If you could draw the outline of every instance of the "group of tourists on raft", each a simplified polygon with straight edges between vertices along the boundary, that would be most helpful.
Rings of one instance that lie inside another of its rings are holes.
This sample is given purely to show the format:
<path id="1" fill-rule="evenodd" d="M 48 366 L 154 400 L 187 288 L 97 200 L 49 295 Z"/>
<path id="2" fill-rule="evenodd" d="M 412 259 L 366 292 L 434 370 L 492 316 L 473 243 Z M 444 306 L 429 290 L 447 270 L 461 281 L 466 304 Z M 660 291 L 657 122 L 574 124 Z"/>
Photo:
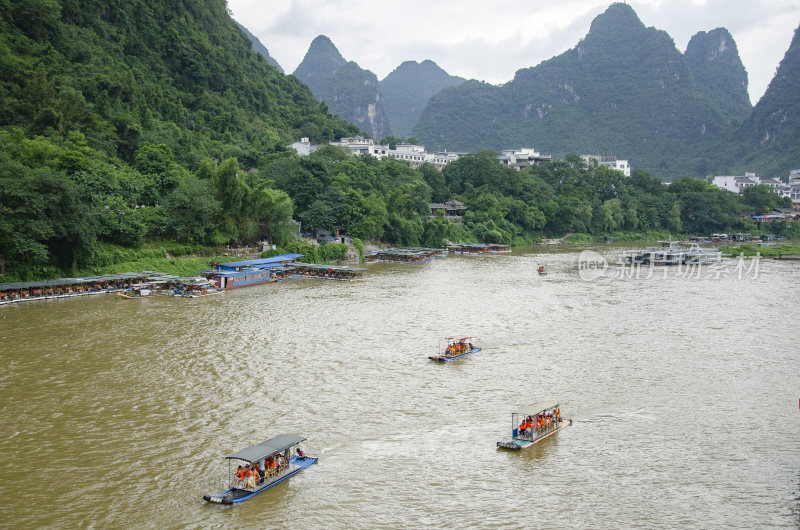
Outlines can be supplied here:
<path id="1" fill-rule="evenodd" d="M 266 477 L 284 470 L 288 466 L 290 459 L 290 450 L 288 449 L 282 454 L 276 454 L 252 463 L 249 465 L 239 465 L 235 473 L 235 477 L 231 488 L 244 489 L 254 489 L 256 485 L 263 484 Z M 298 448 L 297 450 L 298 456 L 303 456 L 303 452 Z"/>
<path id="2" fill-rule="evenodd" d="M 534 437 L 539 434 L 549 431 L 557 427 L 560 420 L 560 408 L 557 407 L 553 412 L 536 414 L 527 416 L 522 422 L 519 427 L 519 436 L 530 437 Z"/>
<path id="3" fill-rule="evenodd" d="M 463 341 L 460 341 L 449 344 L 446 348 L 445 353 L 446 356 L 451 356 L 460 355 L 472 351 L 473 347 L 472 343 L 467 343 Z"/>

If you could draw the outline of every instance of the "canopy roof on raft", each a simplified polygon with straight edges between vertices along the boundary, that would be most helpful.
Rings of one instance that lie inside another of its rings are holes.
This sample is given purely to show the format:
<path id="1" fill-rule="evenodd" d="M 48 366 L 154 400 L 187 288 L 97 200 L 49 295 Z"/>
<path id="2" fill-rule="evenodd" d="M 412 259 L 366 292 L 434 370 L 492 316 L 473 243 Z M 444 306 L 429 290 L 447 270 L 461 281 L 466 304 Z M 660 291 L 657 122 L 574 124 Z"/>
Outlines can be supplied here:
<path id="1" fill-rule="evenodd" d="M 457 248 L 473 248 L 478 249 L 501 248 L 510 246 L 506 244 L 484 243 L 457 243 L 450 246 Z"/>
<path id="2" fill-rule="evenodd" d="M 293 446 L 298 444 L 307 438 L 290 434 L 282 434 L 256 445 L 246 448 L 224 458 L 229 459 L 243 460 L 252 463 L 274 454 L 280 453 Z"/>
<path id="3" fill-rule="evenodd" d="M 294 260 L 299 257 L 303 257 L 304 254 L 290 253 L 271 257 L 225 263 L 220 263 L 216 265 L 217 267 L 234 268 L 259 266 L 272 263 L 277 263 Z"/>
<path id="4" fill-rule="evenodd" d="M 558 402 L 554 401 L 541 401 L 522 407 L 516 413 L 521 416 L 525 416 L 534 415 L 544 411 L 554 409 L 558 406 Z"/>
<path id="5" fill-rule="evenodd" d="M 361 268 L 346 266 L 340 266 L 321 264 L 312 264 L 301 262 L 294 262 L 292 265 L 293 268 L 301 268 L 313 270 L 327 271 L 338 272 L 357 272 L 364 271 L 369 270 L 365 268 Z"/>
<path id="6" fill-rule="evenodd" d="M 113 274 L 98 276 L 75 278 L 62 278 L 51 280 L 46 280 L 23 282 L 0 283 L 0 291 L 16 290 L 21 289 L 55 287 L 73 285 L 78 285 L 126 280 L 174 281 L 179 277 L 152 271 L 144 271 L 137 273 L 127 273 Z"/>
<path id="7" fill-rule="evenodd" d="M 276 264 L 258 266 L 258 268 L 238 271 L 226 270 L 216 270 L 211 272 L 212 276 L 225 277 L 235 277 L 252 275 L 269 271 L 276 272 L 283 267 L 280 263 L 275 263 Z"/>

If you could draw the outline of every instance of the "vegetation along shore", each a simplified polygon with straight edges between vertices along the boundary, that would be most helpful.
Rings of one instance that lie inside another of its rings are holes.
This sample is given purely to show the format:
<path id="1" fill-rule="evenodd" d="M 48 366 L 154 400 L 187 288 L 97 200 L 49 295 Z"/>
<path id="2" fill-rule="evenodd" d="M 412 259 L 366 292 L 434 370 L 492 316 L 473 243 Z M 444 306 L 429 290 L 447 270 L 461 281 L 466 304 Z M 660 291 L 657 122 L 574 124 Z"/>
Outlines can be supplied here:
<path id="1" fill-rule="evenodd" d="M 634 169 L 628 178 L 622 172 L 569 155 L 519 170 L 501 165 L 493 151 L 469 152 L 440 170 L 428 163 L 415 168 L 406 161 L 358 156 L 326 143 L 359 132 L 354 126 L 331 114 L 296 77 L 283 75 L 251 49 L 251 43 L 226 12 L 224 2 L 208 0 L 187 13 L 160 2 L 148 2 L 155 16 L 141 17 L 134 6 L 114 6 L 112 17 L 98 6 L 66 2 L 32 3 L 24 14 L 0 3 L 0 46 L 4 51 L 0 73 L 0 253 L 5 282 L 141 269 L 188 274 L 223 248 L 253 246 L 260 240 L 289 251 L 302 231 L 339 233 L 385 245 L 443 247 L 447 241 L 524 245 L 574 232 L 573 241 L 636 239 L 647 239 L 649 233 L 706 234 L 718 232 L 765 232 L 800 239 L 798 223 L 777 222 L 757 224 L 751 217 L 792 203 L 759 184 L 738 195 L 714 186 L 704 179 L 686 177 L 666 184 L 656 175 Z M 303 136 L 324 147 L 302 157 L 287 146 Z M 432 211 L 431 205 L 454 201 L 463 206 L 455 216 Z"/>

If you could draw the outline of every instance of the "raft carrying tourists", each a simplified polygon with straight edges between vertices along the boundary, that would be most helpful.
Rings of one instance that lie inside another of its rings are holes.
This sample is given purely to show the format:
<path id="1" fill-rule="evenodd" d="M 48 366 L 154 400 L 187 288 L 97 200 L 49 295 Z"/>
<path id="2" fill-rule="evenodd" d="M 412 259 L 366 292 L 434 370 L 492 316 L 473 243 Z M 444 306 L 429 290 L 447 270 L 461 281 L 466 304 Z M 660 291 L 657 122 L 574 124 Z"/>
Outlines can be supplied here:
<path id="1" fill-rule="evenodd" d="M 558 402 L 542 401 L 531 404 L 512 414 L 512 439 L 506 442 L 498 441 L 496 447 L 515 450 L 527 448 L 550 436 L 565 427 L 571 425 L 572 420 L 562 418 Z"/>
<path id="2" fill-rule="evenodd" d="M 434 356 L 429 356 L 429 359 L 444 362 L 454 360 L 479 351 L 482 349 L 475 346 L 470 342 L 471 336 L 462 335 L 464 336 L 452 336 L 445 339 L 447 345 L 444 349 L 444 352 Z"/>
<path id="3" fill-rule="evenodd" d="M 203 497 L 207 502 L 222 504 L 235 504 L 243 501 L 261 492 L 317 462 L 317 458 L 305 455 L 301 449 L 297 448 L 297 455 L 291 457 L 291 448 L 304 441 L 305 437 L 289 434 L 283 434 L 225 457 L 229 462 L 229 489 L 221 493 L 215 494 L 208 494 Z M 238 466 L 231 479 L 230 463 L 235 460 L 247 463 Z"/>

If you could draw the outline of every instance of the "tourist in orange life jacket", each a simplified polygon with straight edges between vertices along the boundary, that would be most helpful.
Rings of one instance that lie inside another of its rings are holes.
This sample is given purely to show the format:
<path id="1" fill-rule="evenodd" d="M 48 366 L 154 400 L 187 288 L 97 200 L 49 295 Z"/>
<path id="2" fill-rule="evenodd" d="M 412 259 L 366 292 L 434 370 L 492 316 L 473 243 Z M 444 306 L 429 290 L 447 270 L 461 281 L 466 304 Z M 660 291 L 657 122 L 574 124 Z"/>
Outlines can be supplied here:
<path id="1" fill-rule="evenodd" d="M 239 465 L 236 471 L 235 476 L 236 477 L 234 481 L 233 486 L 238 488 L 243 486 L 245 481 L 246 475 L 243 466 Z"/>

